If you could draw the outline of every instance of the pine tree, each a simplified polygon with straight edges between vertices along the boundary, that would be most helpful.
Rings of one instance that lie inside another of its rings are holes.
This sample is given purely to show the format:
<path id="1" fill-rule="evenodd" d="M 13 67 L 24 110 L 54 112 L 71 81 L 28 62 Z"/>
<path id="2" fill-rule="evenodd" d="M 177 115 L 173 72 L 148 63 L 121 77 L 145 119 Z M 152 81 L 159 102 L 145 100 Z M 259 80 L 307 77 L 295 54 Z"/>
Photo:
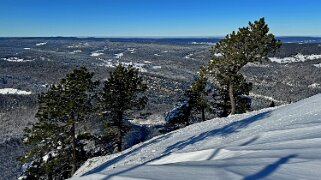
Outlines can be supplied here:
<path id="1" fill-rule="evenodd" d="M 247 83 L 243 75 L 239 73 L 233 75 L 233 81 L 231 82 L 229 78 L 226 78 L 226 67 L 228 67 L 221 63 L 223 58 L 215 58 L 215 60 L 210 63 L 209 68 L 210 69 L 209 74 L 212 74 L 214 78 L 215 90 L 213 95 L 214 101 L 212 104 L 216 112 L 219 117 L 225 117 L 231 114 L 232 109 L 231 108 L 231 101 L 230 94 L 233 93 L 234 98 L 236 107 L 235 113 L 243 113 L 249 111 L 251 104 L 251 100 L 247 97 L 249 93 L 252 88 L 252 83 Z M 232 93 L 230 91 L 230 84 L 232 84 L 234 89 Z"/>
<path id="2" fill-rule="evenodd" d="M 282 46 L 280 41 L 275 39 L 274 35 L 269 33 L 269 29 L 267 24 L 265 22 L 264 17 L 253 23 L 249 22 L 249 26 L 241 28 L 236 32 L 233 32 L 220 41 L 213 47 L 212 52 L 215 53 L 219 53 L 223 56 L 220 58 L 214 57 L 210 62 L 209 66 L 211 71 L 218 71 L 219 75 L 222 80 L 228 84 L 228 92 L 230 101 L 231 109 L 230 114 L 235 114 L 237 111 L 237 107 L 235 93 L 238 85 L 243 86 L 238 83 L 240 77 L 239 72 L 241 68 L 249 62 L 260 62 L 265 59 L 266 59 L 268 54 L 274 52 Z M 219 67 L 219 70 L 216 68 Z"/>
<path id="3" fill-rule="evenodd" d="M 147 97 L 143 95 L 147 89 L 147 85 L 144 83 L 143 78 L 139 76 L 139 70 L 131 66 L 125 67 L 119 64 L 114 71 L 110 73 L 110 77 L 108 79 L 104 84 L 104 87 L 102 97 L 102 104 L 105 111 L 111 115 L 111 120 L 107 125 L 110 129 L 114 129 L 114 132 L 117 138 L 117 150 L 122 152 L 123 137 L 129 130 L 124 118 L 125 113 L 130 110 L 140 110 L 144 108 L 147 102 Z"/>
<path id="4" fill-rule="evenodd" d="M 195 79 L 192 84 L 190 89 L 188 90 L 187 91 L 186 96 L 188 97 L 191 108 L 201 112 L 201 120 L 204 121 L 205 121 L 205 110 L 208 106 L 207 98 L 209 91 L 206 87 L 208 82 L 207 74 L 207 70 L 205 66 L 201 66 L 196 78 Z"/>
<path id="5" fill-rule="evenodd" d="M 198 114 L 199 112 L 201 115 L 201 121 L 205 121 L 205 110 L 208 106 L 208 96 L 210 89 L 206 86 L 208 85 L 207 70 L 205 66 L 201 66 L 199 71 L 196 77 L 192 83 L 190 88 L 185 91 L 184 95 L 178 104 L 170 111 L 165 113 L 165 117 L 166 125 L 163 131 L 166 132 L 179 128 L 183 126 L 188 126 L 191 122 L 195 122 L 196 120 L 194 113 Z"/>
<path id="6" fill-rule="evenodd" d="M 48 92 L 41 94 L 38 99 L 39 107 L 36 116 L 37 121 L 32 127 L 25 130 L 26 134 L 25 142 L 31 148 L 21 160 L 28 163 L 27 168 L 24 174 L 28 179 L 52 179 L 59 178 L 57 179 L 67 178 L 74 174 L 76 170 L 86 159 L 83 154 L 82 148 L 83 144 L 79 143 L 79 136 L 77 136 L 76 131 L 77 124 L 85 120 L 85 119 L 92 110 L 92 105 L 91 101 L 94 94 L 93 91 L 98 82 L 92 82 L 93 73 L 88 72 L 86 68 L 82 67 L 68 74 L 66 78 L 61 80 L 58 84 L 51 86 Z"/>

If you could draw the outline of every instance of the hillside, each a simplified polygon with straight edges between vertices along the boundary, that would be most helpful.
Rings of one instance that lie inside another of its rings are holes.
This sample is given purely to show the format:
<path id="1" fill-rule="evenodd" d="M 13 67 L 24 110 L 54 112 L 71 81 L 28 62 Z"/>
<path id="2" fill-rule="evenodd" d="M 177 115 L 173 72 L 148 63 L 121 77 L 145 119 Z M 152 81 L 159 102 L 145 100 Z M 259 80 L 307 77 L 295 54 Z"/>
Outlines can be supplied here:
<path id="1" fill-rule="evenodd" d="M 49 85 L 57 82 L 75 68 L 83 65 L 95 73 L 95 79 L 102 81 L 106 79 L 113 66 L 119 62 L 125 64 L 131 64 L 141 70 L 141 74 L 146 81 L 149 88 L 146 94 L 150 100 L 143 111 L 132 113 L 135 123 L 144 125 L 155 124 L 164 120 L 164 113 L 171 110 L 182 98 L 185 89 L 189 87 L 200 65 L 206 64 L 211 57 L 209 49 L 217 39 L 140 39 L 133 38 L 127 39 L 85 38 L 60 38 L 0 38 L 0 70 L 0 97 L 0 144 L 4 153 L 0 154 L 0 161 L 3 165 L 0 169 L 1 174 L 4 179 L 15 179 L 13 177 L 18 177 L 22 170 L 21 165 L 15 159 L 23 154 L 25 147 L 19 142 L 22 142 L 23 129 L 35 122 L 35 114 L 37 110 L 37 98 L 38 94 L 47 90 Z M 247 81 L 253 83 L 253 88 L 250 94 L 252 98 L 251 110 L 257 110 L 268 107 L 272 100 L 277 105 L 298 101 L 316 94 L 321 93 L 321 45 L 318 38 L 314 39 L 296 38 L 285 39 L 280 37 L 284 43 L 279 52 L 269 58 L 275 62 L 268 61 L 261 64 L 249 63 L 243 68 L 241 73 L 246 77 Z M 214 118 L 214 114 L 208 114 L 208 118 Z"/>
<path id="2" fill-rule="evenodd" d="M 321 153 L 321 94 L 289 105 L 266 109 L 241 115 L 237 115 L 226 118 L 216 119 L 192 125 L 176 131 L 156 137 L 146 142 L 137 145 L 118 154 L 88 160 L 77 172 L 73 179 L 168 179 L 255 179 L 263 178 L 270 179 L 318 179 L 321 175 Z"/>

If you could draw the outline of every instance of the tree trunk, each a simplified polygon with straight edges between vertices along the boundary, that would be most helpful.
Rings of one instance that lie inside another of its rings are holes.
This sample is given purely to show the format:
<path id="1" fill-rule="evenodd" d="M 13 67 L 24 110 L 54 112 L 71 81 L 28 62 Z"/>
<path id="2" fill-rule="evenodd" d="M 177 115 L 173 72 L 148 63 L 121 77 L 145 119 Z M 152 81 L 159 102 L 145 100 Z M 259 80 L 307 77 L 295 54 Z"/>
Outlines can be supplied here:
<path id="1" fill-rule="evenodd" d="M 231 106 L 231 111 L 230 115 L 234 115 L 236 112 L 236 103 L 234 95 L 233 85 L 231 81 L 229 84 L 229 95 Z"/>
<path id="2" fill-rule="evenodd" d="M 191 108 L 189 104 L 187 111 L 185 119 L 186 118 L 185 126 L 189 126 L 190 124 Z"/>
<path id="3" fill-rule="evenodd" d="M 75 131 L 75 123 L 73 123 L 72 126 L 71 130 L 72 146 L 72 160 L 71 167 L 72 165 L 71 174 L 73 175 L 76 171 L 76 165 L 77 161 L 76 154 L 76 146 Z"/>
<path id="4" fill-rule="evenodd" d="M 123 126 L 122 128 L 123 118 L 122 120 L 123 116 L 122 118 L 123 114 L 122 116 L 123 113 L 121 112 L 117 112 L 118 124 L 118 131 L 119 129 L 118 136 L 117 151 L 120 152 L 122 151 L 122 137 L 123 139 L 122 135 L 123 136 L 122 130 Z"/>
<path id="5" fill-rule="evenodd" d="M 205 108 L 203 107 L 201 108 L 202 118 L 203 123 L 205 120 Z"/>

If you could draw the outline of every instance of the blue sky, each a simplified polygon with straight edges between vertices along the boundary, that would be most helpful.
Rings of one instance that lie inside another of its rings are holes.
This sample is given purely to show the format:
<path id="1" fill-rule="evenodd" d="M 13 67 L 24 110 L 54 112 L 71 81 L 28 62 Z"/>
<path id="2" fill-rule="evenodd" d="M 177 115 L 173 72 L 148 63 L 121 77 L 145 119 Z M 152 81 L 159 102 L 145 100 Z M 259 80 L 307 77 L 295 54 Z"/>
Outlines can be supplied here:
<path id="1" fill-rule="evenodd" d="M 253 21 L 261 17 L 265 17 L 273 33 L 277 35 L 288 36 L 298 35 L 311 36 L 321 36 L 321 0 L 0 0 L 0 37 L 15 36 L 37 36 L 124 36 L 134 36 L 138 37 L 147 36 L 221 36 L 231 32 L 239 27 L 247 25 L 248 21 Z"/>

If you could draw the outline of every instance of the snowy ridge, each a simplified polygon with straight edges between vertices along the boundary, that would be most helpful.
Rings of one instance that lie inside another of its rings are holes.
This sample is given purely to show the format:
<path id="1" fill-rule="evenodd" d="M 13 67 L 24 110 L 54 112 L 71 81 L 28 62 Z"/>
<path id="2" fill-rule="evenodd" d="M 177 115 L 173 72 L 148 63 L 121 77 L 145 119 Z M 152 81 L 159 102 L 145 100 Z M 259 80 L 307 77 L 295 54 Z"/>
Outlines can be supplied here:
<path id="1" fill-rule="evenodd" d="M 194 124 L 182 129 L 159 136 L 114 155 L 94 158 L 87 161 L 77 172 L 73 179 L 177 179 L 243 179 L 247 180 L 264 178 L 265 179 L 319 179 L 321 175 L 321 98 L 321 94 L 292 104 L 274 108 L 270 108 L 245 114 L 210 120 L 202 123 Z"/>
<path id="2" fill-rule="evenodd" d="M 308 60 L 312 60 L 321 59 L 321 55 L 317 55 L 313 54 L 309 55 L 304 55 L 299 53 L 299 54 L 296 55 L 291 57 L 278 58 L 276 57 L 269 57 L 269 58 L 272 62 L 283 63 L 287 63 L 300 62 L 304 62 Z"/>

